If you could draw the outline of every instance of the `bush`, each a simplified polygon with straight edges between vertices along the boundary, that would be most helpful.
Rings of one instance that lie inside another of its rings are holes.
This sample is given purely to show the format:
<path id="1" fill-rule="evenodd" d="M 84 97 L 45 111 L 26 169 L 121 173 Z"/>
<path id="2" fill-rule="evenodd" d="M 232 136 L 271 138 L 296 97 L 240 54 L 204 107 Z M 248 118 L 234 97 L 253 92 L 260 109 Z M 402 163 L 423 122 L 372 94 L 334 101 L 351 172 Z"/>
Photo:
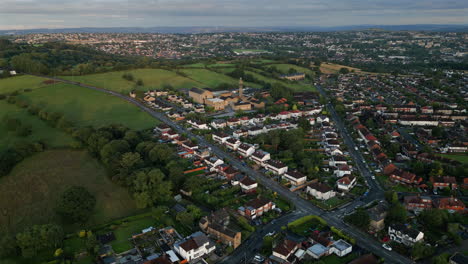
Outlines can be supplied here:
<path id="1" fill-rule="evenodd" d="M 7 102 L 11 104 L 15 104 L 16 102 L 16 97 L 14 96 L 8 96 L 7 101 Z"/>

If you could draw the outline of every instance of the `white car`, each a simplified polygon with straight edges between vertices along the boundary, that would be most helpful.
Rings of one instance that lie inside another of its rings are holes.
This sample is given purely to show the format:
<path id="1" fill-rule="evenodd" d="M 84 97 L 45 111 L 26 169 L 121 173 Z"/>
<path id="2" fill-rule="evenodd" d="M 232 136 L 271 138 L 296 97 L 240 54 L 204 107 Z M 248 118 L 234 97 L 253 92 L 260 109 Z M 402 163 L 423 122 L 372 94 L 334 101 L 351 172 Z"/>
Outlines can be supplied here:
<path id="1" fill-rule="evenodd" d="M 371 177 L 374 181 L 376 179 L 375 176 L 371 176 Z"/>
<path id="2" fill-rule="evenodd" d="M 271 236 L 275 235 L 276 232 L 274 231 L 272 231 L 268 233 L 267 236 Z"/>
<path id="3" fill-rule="evenodd" d="M 392 251 L 391 245 L 390 247 L 388 244 L 383 244 L 382 247 L 387 250 L 390 251 Z"/>

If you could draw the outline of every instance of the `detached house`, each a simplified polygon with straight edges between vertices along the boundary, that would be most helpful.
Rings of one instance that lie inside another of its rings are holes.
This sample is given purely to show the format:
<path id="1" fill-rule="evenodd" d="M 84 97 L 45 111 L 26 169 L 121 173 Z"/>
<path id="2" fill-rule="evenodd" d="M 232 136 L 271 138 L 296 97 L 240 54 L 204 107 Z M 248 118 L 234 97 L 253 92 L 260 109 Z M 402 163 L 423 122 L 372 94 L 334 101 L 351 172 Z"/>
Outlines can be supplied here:
<path id="1" fill-rule="evenodd" d="M 236 151 L 239 146 L 240 146 L 241 142 L 237 139 L 233 138 L 230 138 L 226 140 L 224 144 L 225 144 L 227 148 L 232 150 Z"/>
<path id="2" fill-rule="evenodd" d="M 390 180 L 391 180 L 398 183 L 411 184 L 419 184 L 422 180 L 421 178 L 417 178 L 415 174 L 405 171 L 404 171 L 400 169 L 395 169 L 390 175 Z"/>
<path id="3" fill-rule="evenodd" d="M 337 183 L 337 187 L 339 190 L 346 191 L 346 192 L 351 190 L 356 184 L 357 182 L 356 177 L 349 175 L 351 176 L 345 176 L 338 180 Z"/>
<path id="4" fill-rule="evenodd" d="M 417 195 L 419 196 L 408 196 L 404 197 L 404 203 L 405 207 L 407 210 L 418 211 L 426 209 L 429 209 L 433 207 L 433 202 L 431 197 L 429 196 L 421 196 Z"/>
<path id="5" fill-rule="evenodd" d="M 288 168 L 284 163 L 278 160 L 270 160 L 272 159 L 265 161 L 265 168 L 270 171 L 278 175 L 281 175 L 287 172 Z"/>
<path id="6" fill-rule="evenodd" d="M 388 207 L 386 203 L 384 202 L 383 202 L 367 210 L 368 213 L 370 218 L 370 229 L 376 232 L 380 231 L 381 230 L 385 227 L 384 221 L 387 214 Z"/>
<path id="7" fill-rule="evenodd" d="M 258 183 L 250 178 L 251 177 L 246 176 L 241 180 L 240 179 L 239 184 L 241 188 L 244 193 L 250 193 L 255 192 L 257 187 L 258 187 Z"/>
<path id="8" fill-rule="evenodd" d="M 300 244 L 297 243 L 288 239 L 286 239 L 280 243 L 273 249 L 272 254 L 274 258 L 278 258 L 282 260 L 287 261 L 294 252 L 298 249 Z"/>
<path id="9" fill-rule="evenodd" d="M 343 176 L 351 174 L 351 170 L 348 165 L 339 165 L 334 171 L 334 175 L 337 177 L 343 177 Z"/>
<path id="10" fill-rule="evenodd" d="M 255 162 L 255 163 L 260 165 L 263 166 L 263 165 L 266 161 L 270 160 L 270 153 L 260 150 L 256 150 L 250 157 L 250 159 Z"/>
<path id="11" fill-rule="evenodd" d="M 238 153 L 244 157 L 248 157 L 254 153 L 255 151 L 255 149 L 253 145 L 245 144 L 246 143 L 241 143 L 237 149 Z"/>
<path id="12" fill-rule="evenodd" d="M 388 231 L 391 240 L 395 241 L 395 242 L 403 244 L 407 246 L 411 246 L 420 241 L 424 239 L 424 233 L 421 232 L 407 227 L 406 225 L 402 224 L 394 224 L 389 226 Z"/>
<path id="13" fill-rule="evenodd" d="M 274 203 L 267 199 L 263 198 L 257 198 L 246 203 L 245 205 L 238 208 L 238 212 L 243 216 L 244 216 L 249 219 L 255 219 L 262 216 L 265 213 L 275 208 L 276 207 Z"/>
<path id="14" fill-rule="evenodd" d="M 440 209 L 452 211 L 464 211 L 465 209 L 466 208 L 464 202 L 456 198 L 452 197 L 446 197 L 444 198 L 440 198 L 435 200 L 434 203 L 434 207 L 438 209 Z"/>
<path id="15" fill-rule="evenodd" d="M 308 186 L 307 185 L 306 192 L 309 194 L 319 200 L 327 200 L 335 196 L 337 192 L 334 192 L 332 188 L 331 189 L 328 185 L 321 183 L 317 182 L 312 184 Z"/>
<path id="16" fill-rule="evenodd" d="M 212 139 L 216 142 L 220 144 L 222 144 L 226 142 L 230 137 L 230 136 L 223 132 L 217 132 L 212 134 Z"/>
<path id="17" fill-rule="evenodd" d="M 180 254 L 183 258 L 190 262 L 191 261 L 202 257 L 208 255 L 215 250 L 215 245 L 210 241 L 206 235 L 200 232 L 196 232 L 187 239 L 174 244 L 174 248 L 176 252 Z"/>
<path id="18" fill-rule="evenodd" d="M 307 177 L 298 171 L 296 170 L 294 171 L 289 171 L 284 173 L 286 174 L 283 174 L 282 178 L 288 181 L 293 185 L 295 186 L 299 186 L 305 183 L 307 179 Z"/>

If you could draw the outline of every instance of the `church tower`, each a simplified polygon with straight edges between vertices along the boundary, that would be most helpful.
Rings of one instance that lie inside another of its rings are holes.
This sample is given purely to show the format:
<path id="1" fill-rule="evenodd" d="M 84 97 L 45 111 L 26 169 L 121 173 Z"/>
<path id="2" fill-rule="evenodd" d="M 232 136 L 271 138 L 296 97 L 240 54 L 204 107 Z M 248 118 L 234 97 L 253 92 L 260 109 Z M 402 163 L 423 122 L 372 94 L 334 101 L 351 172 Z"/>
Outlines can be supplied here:
<path id="1" fill-rule="evenodd" d="M 238 95 L 240 99 L 243 97 L 243 82 L 242 78 L 240 78 L 239 83 L 239 88 Z"/>

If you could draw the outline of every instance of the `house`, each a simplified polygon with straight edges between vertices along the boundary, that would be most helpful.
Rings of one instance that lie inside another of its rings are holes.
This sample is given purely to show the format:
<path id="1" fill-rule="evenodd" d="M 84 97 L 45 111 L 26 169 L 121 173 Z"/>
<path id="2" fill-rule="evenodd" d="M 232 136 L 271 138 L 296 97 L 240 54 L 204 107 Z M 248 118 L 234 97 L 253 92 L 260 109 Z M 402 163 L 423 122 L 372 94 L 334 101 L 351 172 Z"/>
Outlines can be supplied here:
<path id="1" fill-rule="evenodd" d="M 211 130 L 211 129 L 208 125 L 207 123 L 202 122 L 195 120 L 188 120 L 187 123 L 191 125 L 194 129 L 205 130 Z"/>
<path id="2" fill-rule="evenodd" d="M 154 130 L 156 133 L 156 131 L 160 133 L 162 133 L 167 132 L 171 130 L 171 126 L 170 128 L 167 124 L 161 124 L 157 126 Z"/>
<path id="3" fill-rule="evenodd" d="M 178 133 L 171 130 L 170 130 L 166 132 L 161 133 L 163 134 L 162 135 L 170 139 L 174 139 L 179 137 L 180 135 Z"/>
<path id="4" fill-rule="evenodd" d="M 230 213 L 224 208 L 217 211 L 211 213 L 210 215 L 202 217 L 199 223 L 200 228 L 206 233 L 210 236 L 215 237 L 217 240 L 222 242 L 222 243 L 232 247 L 235 249 L 241 244 L 241 232 L 240 232 L 229 227 L 230 221 Z"/>
<path id="5" fill-rule="evenodd" d="M 334 192 L 332 188 L 325 184 L 317 182 L 315 182 L 306 187 L 306 192 L 315 198 L 319 200 L 327 200 L 335 196 L 337 192 Z"/>
<path id="6" fill-rule="evenodd" d="M 242 180 L 239 181 L 239 184 L 241 188 L 244 193 L 250 193 L 255 192 L 257 187 L 258 187 L 258 183 L 250 178 L 249 176 L 245 176 Z"/>
<path id="7" fill-rule="evenodd" d="M 245 204 L 245 205 L 238 208 L 238 212 L 243 216 L 244 216 L 248 219 L 255 219 L 262 216 L 265 213 L 275 208 L 276 206 L 273 202 L 265 198 L 257 198 L 255 199 L 250 201 Z"/>
<path id="8" fill-rule="evenodd" d="M 260 150 L 256 150 L 250 157 L 250 159 L 256 163 L 256 164 L 263 165 L 266 161 L 270 160 L 270 153 Z"/>
<path id="9" fill-rule="evenodd" d="M 270 171 L 278 175 L 281 175 L 287 172 L 288 168 L 284 163 L 278 160 L 274 160 L 270 159 L 265 162 L 265 168 Z"/>
<path id="10" fill-rule="evenodd" d="M 298 249 L 300 244 L 288 239 L 285 239 L 280 243 L 273 249 L 272 254 L 273 256 L 286 261 L 290 258 L 290 256 L 294 254 L 294 252 Z"/>
<path id="11" fill-rule="evenodd" d="M 405 196 L 404 199 L 404 203 L 405 207 L 407 210 L 418 211 L 426 209 L 429 209 L 433 207 L 433 202 L 431 197 L 429 196 L 422 196 L 419 195 L 415 196 Z"/>
<path id="12" fill-rule="evenodd" d="M 451 188 L 452 190 L 457 189 L 458 186 L 455 177 L 447 176 L 432 176 L 431 178 L 430 176 L 430 181 L 432 184 L 434 189 L 440 189 L 447 188 Z"/>
<path id="13" fill-rule="evenodd" d="M 215 245 L 210 241 L 206 235 L 201 232 L 196 232 L 186 239 L 174 244 L 174 250 L 179 254 L 185 259 L 190 262 L 191 261 L 202 257 L 208 255 L 215 250 Z"/>
<path id="14" fill-rule="evenodd" d="M 297 186 L 303 185 L 306 182 L 307 178 L 306 176 L 299 172 L 300 171 L 294 170 L 296 171 L 288 171 L 283 174 L 282 178 L 290 182 L 292 185 Z"/>
<path id="15" fill-rule="evenodd" d="M 239 171 L 233 167 L 225 164 L 222 164 L 217 167 L 217 171 L 223 176 L 227 179 L 229 180 L 233 179 L 235 175 L 239 174 Z"/>
<path id="16" fill-rule="evenodd" d="M 343 156 L 334 156 L 330 159 L 329 164 L 329 166 L 333 166 L 346 165 L 347 163 L 347 159 Z"/>
<path id="17" fill-rule="evenodd" d="M 221 129 L 227 127 L 227 122 L 224 120 L 220 119 L 216 119 L 214 120 L 209 124 L 215 129 Z"/>
<path id="18" fill-rule="evenodd" d="M 464 202 L 459 199 L 452 197 L 447 197 L 443 198 L 440 198 L 435 200 L 434 203 L 434 207 L 438 209 L 440 209 L 452 211 L 464 211 L 465 209 L 466 208 Z"/>
<path id="19" fill-rule="evenodd" d="M 393 224 L 388 227 L 388 233 L 390 237 L 390 239 L 398 243 L 399 243 L 403 244 L 407 246 L 411 246 L 420 241 L 424 239 L 424 233 L 421 232 L 414 229 L 410 228 L 403 224 Z"/>
<path id="20" fill-rule="evenodd" d="M 208 167 L 210 167 L 210 171 L 218 170 L 215 168 L 224 163 L 225 162 L 221 159 L 215 156 L 213 156 L 206 159 L 204 160 Z"/>
<path id="21" fill-rule="evenodd" d="M 339 240 L 334 242 L 330 249 L 329 253 L 331 254 L 333 253 L 340 257 L 342 257 L 352 252 L 352 245 L 345 241 L 341 239 Z"/>
<path id="22" fill-rule="evenodd" d="M 357 182 L 356 177 L 349 175 L 351 176 L 345 176 L 338 180 L 337 183 L 337 187 L 339 190 L 346 191 L 346 192 L 351 190 L 356 184 Z"/>
<path id="23" fill-rule="evenodd" d="M 227 148 L 235 151 L 237 150 L 241 143 L 238 139 L 232 138 L 230 138 L 226 140 L 224 144 L 225 144 Z"/>
<path id="24" fill-rule="evenodd" d="M 381 230 L 385 227 L 384 221 L 386 216 L 387 216 L 388 207 L 386 203 L 382 202 L 377 205 L 371 208 L 367 209 L 367 212 L 370 218 L 370 222 L 369 226 L 372 231 L 377 232 Z"/>
<path id="25" fill-rule="evenodd" d="M 242 143 L 238 146 L 237 151 L 238 153 L 244 157 L 248 157 L 254 153 L 255 152 L 255 148 L 254 146 L 249 144 Z"/>
<path id="26" fill-rule="evenodd" d="M 322 245 L 323 244 L 317 243 L 307 249 L 306 253 L 315 259 L 320 259 L 321 257 L 329 255 L 329 248 Z"/>
<path id="27" fill-rule="evenodd" d="M 351 170 L 348 165 L 339 165 L 334 171 L 334 175 L 337 177 L 343 177 L 343 176 L 351 174 Z"/>
<path id="28" fill-rule="evenodd" d="M 408 184 L 419 184 L 422 180 L 421 178 L 417 178 L 415 174 L 405 171 L 404 171 L 400 169 L 395 169 L 390 175 L 390 180 L 394 182 Z"/>
<path id="29" fill-rule="evenodd" d="M 230 136 L 223 132 L 216 132 L 212 134 L 212 139 L 216 142 L 220 144 L 224 144 L 230 137 Z"/>

